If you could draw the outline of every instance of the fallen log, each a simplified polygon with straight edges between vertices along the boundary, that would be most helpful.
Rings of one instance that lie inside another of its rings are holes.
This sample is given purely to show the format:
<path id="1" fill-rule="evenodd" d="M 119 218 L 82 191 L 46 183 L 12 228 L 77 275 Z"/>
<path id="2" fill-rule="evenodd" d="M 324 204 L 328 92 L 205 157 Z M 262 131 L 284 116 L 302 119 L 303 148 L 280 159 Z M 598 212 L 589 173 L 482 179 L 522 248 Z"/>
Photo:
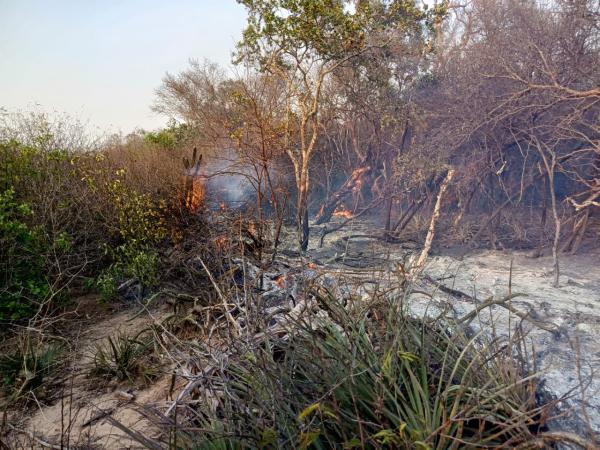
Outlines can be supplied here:
<path id="1" fill-rule="evenodd" d="M 359 191 L 362 187 L 364 177 L 368 176 L 372 171 L 372 167 L 369 165 L 363 165 L 353 171 L 351 175 L 341 188 L 324 203 L 316 216 L 315 224 L 320 225 L 330 221 L 336 209 L 341 203 L 346 198 L 353 193 Z"/>

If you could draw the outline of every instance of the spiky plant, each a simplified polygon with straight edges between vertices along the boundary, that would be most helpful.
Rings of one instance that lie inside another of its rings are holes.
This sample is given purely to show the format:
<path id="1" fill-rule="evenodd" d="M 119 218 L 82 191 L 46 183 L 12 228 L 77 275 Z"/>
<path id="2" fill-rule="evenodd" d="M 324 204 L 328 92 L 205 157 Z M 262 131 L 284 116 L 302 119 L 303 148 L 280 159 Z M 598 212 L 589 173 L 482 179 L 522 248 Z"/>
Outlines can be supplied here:
<path id="1" fill-rule="evenodd" d="M 0 353 L 0 376 L 3 388 L 7 396 L 7 401 L 11 402 L 21 399 L 29 393 L 37 393 L 48 381 L 51 376 L 60 366 L 60 358 L 63 346 L 57 343 L 46 342 L 41 336 L 34 336 L 30 333 L 24 333 L 15 340 L 16 344 L 12 350 Z"/>
<path id="2" fill-rule="evenodd" d="M 204 432 L 186 431 L 183 423 L 178 436 L 179 441 L 198 448 L 209 448 L 213 443 L 228 448 L 389 448 L 439 449 L 483 446 L 487 448 L 516 446 L 532 439 L 539 410 L 534 403 L 532 379 L 523 376 L 515 365 L 510 350 L 478 336 L 469 339 L 462 330 L 448 322 L 427 323 L 409 316 L 393 303 L 372 303 L 358 310 L 349 311 L 331 296 L 321 292 L 315 295 L 326 313 L 297 323 L 294 331 L 284 337 L 274 336 L 240 345 L 224 367 L 201 385 L 206 398 L 197 403 L 199 409 L 191 421 Z"/>
<path id="3" fill-rule="evenodd" d="M 149 382 L 157 376 L 156 362 L 152 357 L 153 343 L 152 338 L 141 333 L 133 337 L 123 333 L 118 333 L 113 336 L 109 336 L 101 343 L 95 347 L 90 376 L 111 380 L 134 382 L 138 380 Z"/>

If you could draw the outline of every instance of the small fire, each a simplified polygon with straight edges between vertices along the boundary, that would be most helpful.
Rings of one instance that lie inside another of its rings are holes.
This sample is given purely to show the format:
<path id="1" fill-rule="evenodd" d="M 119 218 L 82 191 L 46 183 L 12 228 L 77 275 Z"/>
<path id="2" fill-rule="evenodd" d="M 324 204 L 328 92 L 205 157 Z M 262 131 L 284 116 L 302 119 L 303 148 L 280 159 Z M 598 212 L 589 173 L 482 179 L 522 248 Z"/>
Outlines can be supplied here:
<path id="1" fill-rule="evenodd" d="M 256 236 L 258 231 L 257 223 L 251 222 L 248 225 L 248 231 L 251 235 Z"/>
<path id="2" fill-rule="evenodd" d="M 317 265 L 313 262 L 309 262 L 308 264 L 308 268 L 311 269 L 316 269 L 317 267 Z"/>
<path id="3" fill-rule="evenodd" d="M 187 193 L 185 202 L 186 208 L 193 212 L 197 212 L 200 208 L 203 202 L 205 193 L 203 184 L 201 180 L 194 178 L 192 181 L 192 190 Z"/>
<path id="4" fill-rule="evenodd" d="M 284 289 L 286 285 L 286 280 L 284 275 L 280 275 L 275 279 L 275 283 L 280 289 Z"/>
<path id="5" fill-rule="evenodd" d="M 362 178 L 364 174 L 370 170 L 370 167 L 363 167 L 361 168 L 355 169 L 352 174 L 350 182 L 352 187 L 352 191 L 355 193 L 359 192 L 362 188 L 363 184 L 363 180 Z"/>
<path id="6" fill-rule="evenodd" d="M 216 247 L 220 250 L 226 250 L 229 245 L 229 241 L 230 243 L 228 236 L 224 235 L 223 235 L 216 237 L 215 241 Z"/>
<path id="7" fill-rule="evenodd" d="M 221 211 L 225 211 L 226 209 L 226 205 L 224 201 L 221 201 L 219 207 Z"/>
<path id="8" fill-rule="evenodd" d="M 339 205 L 335 210 L 333 214 L 333 216 L 346 218 L 348 219 L 354 217 L 354 214 L 349 210 L 344 207 L 345 206 Z"/>

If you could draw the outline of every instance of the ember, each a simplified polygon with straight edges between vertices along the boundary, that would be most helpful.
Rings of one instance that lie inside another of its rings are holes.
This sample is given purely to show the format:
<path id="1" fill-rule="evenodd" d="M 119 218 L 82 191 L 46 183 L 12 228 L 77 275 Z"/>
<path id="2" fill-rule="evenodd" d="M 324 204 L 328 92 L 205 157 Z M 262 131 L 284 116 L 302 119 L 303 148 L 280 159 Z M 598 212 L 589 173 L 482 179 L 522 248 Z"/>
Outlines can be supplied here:
<path id="1" fill-rule="evenodd" d="M 275 280 L 276 285 L 281 289 L 285 288 L 286 284 L 286 280 L 284 275 L 279 275 Z"/>
<path id="2" fill-rule="evenodd" d="M 333 214 L 333 216 L 339 217 L 348 218 L 348 219 L 354 217 L 354 214 L 349 210 L 344 207 L 345 206 L 339 205 L 335 210 Z"/>
<path id="3" fill-rule="evenodd" d="M 223 235 L 216 237 L 215 242 L 217 248 L 221 250 L 222 250 L 226 249 L 229 245 L 229 240 L 228 236 L 224 235 Z"/>
<path id="4" fill-rule="evenodd" d="M 251 235 L 256 236 L 258 233 L 258 227 L 256 223 L 255 222 L 251 222 L 249 223 L 248 224 L 248 231 Z"/>

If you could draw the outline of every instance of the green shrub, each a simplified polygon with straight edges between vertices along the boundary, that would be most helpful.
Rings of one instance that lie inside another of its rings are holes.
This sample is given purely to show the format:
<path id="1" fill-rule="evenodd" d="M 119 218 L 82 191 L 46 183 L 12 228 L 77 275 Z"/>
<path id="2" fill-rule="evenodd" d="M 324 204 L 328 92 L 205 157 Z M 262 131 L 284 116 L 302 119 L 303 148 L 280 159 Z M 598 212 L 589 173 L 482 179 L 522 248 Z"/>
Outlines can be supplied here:
<path id="1" fill-rule="evenodd" d="M 44 259 L 45 245 L 42 233 L 38 228 L 30 226 L 26 222 L 33 213 L 29 206 L 16 200 L 13 188 L 0 193 L 0 321 L 15 321 L 29 317 L 35 312 L 38 305 L 49 294 L 49 285 L 44 273 Z"/>
<path id="2" fill-rule="evenodd" d="M 36 393 L 47 383 L 49 378 L 60 366 L 60 356 L 62 352 L 62 346 L 54 343 L 48 343 L 41 339 L 33 337 L 29 334 L 24 334 L 18 337 L 17 343 L 12 350 L 0 354 L 0 375 L 3 388 L 8 397 L 9 402 L 15 401 L 23 397 L 30 392 Z"/>
<path id="3" fill-rule="evenodd" d="M 152 337 L 140 335 L 133 337 L 120 333 L 114 336 L 110 336 L 106 338 L 105 342 L 96 346 L 93 358 L 93 366 L 90 372 L 90 376 L 111 380 L 126 381 L 133 382 L 140 379 L 145 382 L 149 382 L 155 378 L 157 374 L 155 358 L 152 358 L 153 344 Z"/>
<path id="4" fill-rule="evenodd" d="M 180 160 L 176 150 L 161 148 L 178 143 L 185 135 L 185 126 L 173 126 L 164 132 L 149 136 L 147 141 L 107 141 L 102 144 L 88 136 L 80 123 L 68 117 L 20 113 L 0 115 L 0 306 L 0 321 L 15 321 L 29 318 L 45 300 L 56 298 L 58 292 L 67 299 L 71 286 L 77 288 L 87 279 L 94 279 L 94 285 L 106 299 L 114 297 L 116 286 L 128 278 L 137 278 L 144 287 L 154 287 L 159 281 L 159 247 L 167 233 L 162 209 L 170 199 L 177 200 L 173 188 L 180 178 Z M 48 287 L 53 286 L 52 297 Z"/>
<path id="5" fill-rule="evenodd" d="M 158 253 L 154 248 L 166 235 L 166 228 L 157 207 L 149 195 L 140 194 L 127 188 L 123 180 L 126 171 L 118 169 L 116 179 L 111 182 L 108 187 L 108 192 L 116 214 L 118 229 L 122 244 L 114 248 L 106 248 L 113 262 L 100 276 L 97 284 L 104 298 L 109 298 L 115 295 L 115 284 L 125 278 L 136 278 L 145 287 L 155 287 L 159 281 L 158 270 L 159 260 Z"/>
<path id="6" fill-rule="evenodd" d="M 214 431 L 203 434 L 181 431 L 177 441 L 204 449 L 228 436 L 229 448 L 380 448 L 439 449 L 476 446 L 509 447 L 525 442 L 532 437 L 529 427 L 538 411 L 530 394 L 527 379 L 517 377 L 510 351 L 500 352 L 492 345 L 476 339 L 469 339 L 457 328 L 448 323 L 427 324 L 407 316 L 393 304 L 371 305 L 350 313 L 329 295 L 318 294 L 317 298 L 329 315 L 296 323 L 296 332 L 283 339 L 271 336 L 260 342 L 238 343 L 237 350 L 205 385 L 214 387 L 217 391 L 208 393 L 211 400 L 218 399 L 218 405 L 207 406 L 211 402 L 199 401 L 197 418 L 205 418 L 200 428 Z"/>
<path id="7" fill-rule="evenodd" d="M 182 145 L 185 141 L 190 131 L 186 124 L 181 124 L 171 123 L 168 127 L 154 132 L 147 132 L 144 136 L 144 141 L 150 144 L 157 145 L 168 150 L 172 150 Z"/>
<path id="8" fill-rule="evenodd" d="M 112 271 L 108 269 L 102 272 L 96 279 L 94 285 L 101 296 L 102 300 L 107 301 L 112 300 L 117 294 L 117 286 L 118 280 L 116 274 Z"/>

